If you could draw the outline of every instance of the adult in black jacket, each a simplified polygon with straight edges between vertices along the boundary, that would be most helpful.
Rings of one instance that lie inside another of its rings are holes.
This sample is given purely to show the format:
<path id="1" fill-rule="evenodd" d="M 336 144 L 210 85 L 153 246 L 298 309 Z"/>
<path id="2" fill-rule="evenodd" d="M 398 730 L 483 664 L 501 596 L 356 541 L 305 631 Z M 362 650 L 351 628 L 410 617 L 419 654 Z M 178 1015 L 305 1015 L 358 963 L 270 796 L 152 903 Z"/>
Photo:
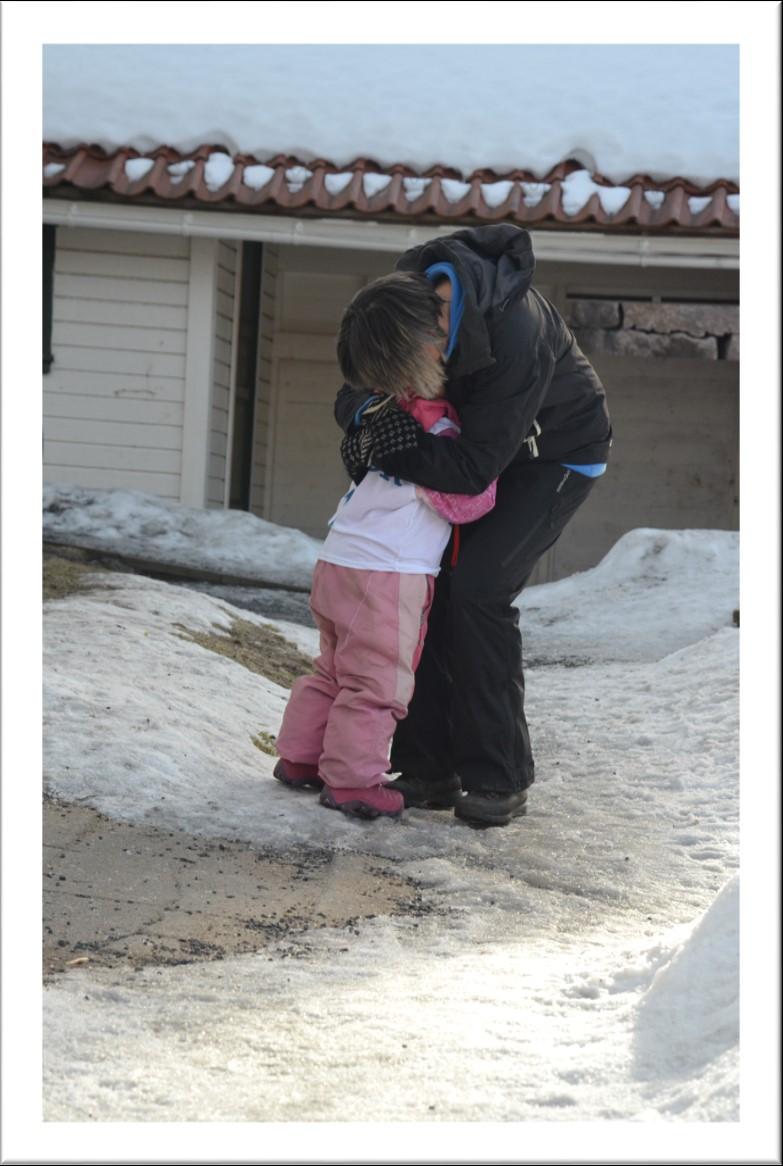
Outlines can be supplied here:
<path id="1" fill-rule="evenodd" d="M 391 784 L 403 792 L 407 805 L 454 806 L 457 815 L 476 825 L 504 825 L 524 810 L 535 770 L 524 709 L 524 682 L 518 608 L 512 606 L 541 556 L 549 549 L 591 491 L 608 458 L 612 434 L 603 385 L 556 308 L 531 285 L 535 264 L 529 233 L 508 223 L 464 229 L 407 250 L 394 265 L 398 272 L 417 273 L 425 316 L 434 300 L 433 332 L 445 338 L 440 347 L 421 342 L 404 295 L 395 310 L 394 277 L 383 277 L 361 290 L 345 313 L 337 350 L 346 382 L 337 395 L 335 418 L 345 433 L 342 457 L 351 476 L 358 479 L 370 463 L 397 477 L 438 490 L 474 494 L 498 478 L 496 508 L 480 520 L 460 529 L 458 545 L 447 548 L 437 583 L 414 694 L 407 717 L 398 724 L 391 751 L 392 770 L 402 775 Z M 425 433 L 409 414 L 395 407 L 363 411 L 385 387 L 380 376 L 372 383 L 361 377 L 361 369 L 394 367 L 400 336 L 418 348 L 408 356 L 431 378 L 433 359 L 441 361 L 446 395 L 460 415 L 462 435 L 451 442 Z"/>

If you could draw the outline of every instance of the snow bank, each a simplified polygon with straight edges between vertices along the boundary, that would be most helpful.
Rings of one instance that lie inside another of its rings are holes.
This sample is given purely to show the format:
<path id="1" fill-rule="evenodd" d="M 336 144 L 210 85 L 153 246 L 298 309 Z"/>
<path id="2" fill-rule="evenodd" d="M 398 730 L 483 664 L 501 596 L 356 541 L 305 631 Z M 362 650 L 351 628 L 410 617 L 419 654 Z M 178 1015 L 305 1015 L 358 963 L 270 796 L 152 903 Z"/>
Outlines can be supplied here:
<path id="1" fill-rule="evenodd" d="M 668 963 L 658 970 L 638 1006 L 634 1043 L 634 1077 L 640 1081 L 656 1081 L 660 1107 L 664 1113 L 676 1114 L 688 1108 L 695 1119 L 710 1120 L 699 1110 L 701 1105 L 712 1111 L 718 1102 L 727 1120 L 739 1120 L 738 1094 L 739 990 L 737 971 L 739 964 L 739 875 L 729 880 Z"/>
<path id="2" fill-rule="evenodd" d="M 739 179 L 739 46 L 728 44 L 412 44 L 234 45 L 44 44 L 44 138 L 69 148 L 87 140 L 110 151 L 127 144 L 145 153 L 164 143 L 186 152 L 206 142 L 255 156 L 263 163 L 279 152 L 305 163 L 324 157 L 343 167 L 365 154 L 384 167 L 401 161 L 419 171 L 443 162 L 467 175 L 477 168 L 494 168 L 499 174 L 525 167 L 541 178 L 563 158 L 574 157 L 617 184 L 639 172 L 655 181 L 680 176 L 705 185 L 717 178 Z M 470 78 L 468 84 L 443 84 L 448 77 Z"/>
<path id="3" fill-rule="evenodd" d="M 659 659 L 669 653 L 732 624 L 733 611 L 739 607 L 739 533 L 716 530 L 664 530 L 640 528 L 624 534 L 596 567 L 553 583 L 528 588 L 518 600 L 526 655 L 531 659 L 562 660 L 573 663 Z"/>
<path id="4" fill-rule="evenodd" d="M 81 487 L 45 484 L 43 495 L 43 535 L 54 539 L 176 565 L 198 568 L 292 586 L 309 587 L 320 543 L 300 531 L 271 523 L 244 511 L 189 508 L 139 491 L 90 489 Z"/>
<path id="5" fill-rule="evenodd" d="M 739 606 L 739 534 L 731 531 L 680 531 L 640 528 L 624 535 L 596 567 L 554 583 L 528 588 L 519 599 L 525 656 L 530 664 L 549 662 L 577 663 L 658 659 L 731 624 L 733 611 Z M 244 511 L 203 510 L 185 507 L 138 491 L 106 490 L 49 484 L 43 488 L 43 537 L 71 541 L 105 551 L 130 554 L 151 560 L 292 586 L 308 587 L 321 542 L 297 530 L 273 524 Z"/>

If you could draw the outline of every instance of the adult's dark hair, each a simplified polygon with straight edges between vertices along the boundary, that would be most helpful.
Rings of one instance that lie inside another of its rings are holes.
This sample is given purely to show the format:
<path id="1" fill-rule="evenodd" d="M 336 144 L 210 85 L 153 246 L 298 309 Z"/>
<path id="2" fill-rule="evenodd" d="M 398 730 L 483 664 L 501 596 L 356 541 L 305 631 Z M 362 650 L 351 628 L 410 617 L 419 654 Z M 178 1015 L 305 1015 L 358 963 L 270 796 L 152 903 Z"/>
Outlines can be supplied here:
<path id="1" fill-rule="evenodd" d="M 437 396 L 445 376 L 444 367 L 424 347 L 446 340 L 438 322 L 444 303 L 427 276 L 412 272 L 393 272 L 374 280 L 356 293 L 344 311 L 337 338 L 337 355 L 344 381 L 356 388 L 367 388 L 401 398 L 415 394 L 425 397 Z"/>

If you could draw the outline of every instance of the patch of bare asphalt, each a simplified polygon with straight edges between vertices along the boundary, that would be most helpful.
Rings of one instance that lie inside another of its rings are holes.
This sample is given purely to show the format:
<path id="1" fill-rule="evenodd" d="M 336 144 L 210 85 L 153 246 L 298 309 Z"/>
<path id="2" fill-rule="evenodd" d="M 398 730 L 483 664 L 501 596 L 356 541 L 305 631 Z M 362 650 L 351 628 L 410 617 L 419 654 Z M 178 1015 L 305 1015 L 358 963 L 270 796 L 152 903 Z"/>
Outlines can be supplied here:
<path id="1" fill-rule="evenodd" d="M 90 808 L 47 798 L 44 803 L 43 892 L 44 978 L 95 966 L 173 965 L 256 952 L 274 943 L 277 958 L 307 953 L 307 934 L 324 927 L 343 928 L 348 942 L 360 922 L 381 915 L 422 915 L 430 912 L 416 883 L 401 876 L 389 860 L 357 853 L 297 847 L 280 854 L 256 851 L 251 845 L 229 840 L 207 839 L 137 824 L 114 821 Z"/>

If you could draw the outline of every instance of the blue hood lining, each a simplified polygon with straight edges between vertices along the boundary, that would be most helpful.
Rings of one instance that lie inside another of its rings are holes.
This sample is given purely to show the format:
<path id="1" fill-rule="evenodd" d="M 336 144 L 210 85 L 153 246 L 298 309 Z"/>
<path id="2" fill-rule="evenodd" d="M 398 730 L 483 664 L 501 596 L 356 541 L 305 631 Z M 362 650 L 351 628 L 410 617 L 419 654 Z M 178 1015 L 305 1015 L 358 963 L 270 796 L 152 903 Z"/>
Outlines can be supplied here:
<path id="1" fill-rule="evenodd" d="M 450 317 L 449 335 L 444 356 L 447 360 L 452 353 L 456 344 L 458 332 L 464 309 L 464 293 L 454 265 L 445 261 L 441 261 L 431 265 L 425 269 L 425 275 L 434 283 L 439 275 L 446 274 L 451 282 L 452 294 Z"/>

